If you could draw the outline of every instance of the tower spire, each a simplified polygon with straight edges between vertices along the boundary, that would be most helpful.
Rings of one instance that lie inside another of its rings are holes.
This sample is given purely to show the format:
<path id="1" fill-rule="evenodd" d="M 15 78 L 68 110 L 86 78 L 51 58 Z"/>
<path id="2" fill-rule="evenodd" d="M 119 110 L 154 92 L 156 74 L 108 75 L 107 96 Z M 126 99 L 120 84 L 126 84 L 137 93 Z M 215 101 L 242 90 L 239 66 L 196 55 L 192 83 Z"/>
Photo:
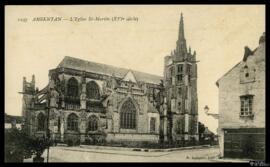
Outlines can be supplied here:
<path id="1" fill-rule="evenodd" d="M 183 15 L 181 12 L 181 15 L 179 25 L 179 31 L 177 43 L 177 50 L 180 54 L 184 54 L 187 53 L 187 49 L 186 42 L 184 34 L 184 22 Z"/>
<path id="2" fill-rule="evenodd" d="M 183 15 L 181 11 L 181 15 L 179 25 L 179 29 L 178 40 L 185 40 L 184 33 L 184 26 Z"/>

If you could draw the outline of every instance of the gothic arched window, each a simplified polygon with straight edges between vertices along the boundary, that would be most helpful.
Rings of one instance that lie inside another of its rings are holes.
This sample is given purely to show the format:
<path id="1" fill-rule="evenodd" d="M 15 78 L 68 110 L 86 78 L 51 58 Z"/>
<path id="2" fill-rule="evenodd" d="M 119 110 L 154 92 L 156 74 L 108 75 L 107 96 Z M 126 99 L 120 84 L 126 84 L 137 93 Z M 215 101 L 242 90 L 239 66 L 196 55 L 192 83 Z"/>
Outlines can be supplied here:
<path id="1" fill-rule="evenodd" d="M 99 99 L 100 97 L 99 88 L 97 84 L 93 81 L 91 81 L 87 83 L 86 88 L 86 93 L 88 98 L 93 99 Z"/>
<path id="2" fill-rule="evenodd" d="M 98 130 L 98 118 L 95 116 L 90 116 L 89 118 L 88 127 L 88 131 L 94 131 Z"/>
<path id="3" fill-rule="evenodd" d="M 74 97 L 78 96 L 78 81 L 73 77 L 68 80 L 67 91 L 67 95 L 70 96 Z"/>
<path id="4" fill-rule="evenodd" d="M 39 113 L 37 117 L 38 124 L 37 129 L 38 131 L 42 131 L 45 130 L 46 118 L 44 114 L 43 113 Z"/>
<path id="5" fill-rule="evenodd" d="M 67 119 L 67 130 L 77 131 L 78 129 L 78 116 L 75 114 L 73 113 L 69 115 Z"/>
<path id="6" fill-rule="evenodd" d="M 135 129 L 136 127 L 136 110 L 135 106 L 131 100 L 130 98 L 129 100 L 128 100 L 122 105 L 120 117 L 120 127 L 124 129 Z"/>

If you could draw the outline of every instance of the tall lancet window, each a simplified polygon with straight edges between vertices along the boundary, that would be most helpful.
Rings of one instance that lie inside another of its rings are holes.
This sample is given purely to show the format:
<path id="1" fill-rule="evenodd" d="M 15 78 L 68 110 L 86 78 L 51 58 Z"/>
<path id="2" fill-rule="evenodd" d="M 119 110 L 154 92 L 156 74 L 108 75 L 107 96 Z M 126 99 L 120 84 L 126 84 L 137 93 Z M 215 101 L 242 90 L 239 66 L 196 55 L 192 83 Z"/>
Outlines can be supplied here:
<path id="1" fill-rule="evenodd" d="M 68 96 L 72 96 L 74 97 L 78 96 L 78 81 L 73 77 L 68 80 L 67 89 L 67 94 Z"/>
<path id="2" fill-rule="evenodd" d="M 67 121 L 67 129 L 73 131 L 78 131 L 78 116 L 76 114 L 72 113 L 68 116 Z"/>
<path id="3" fill-rule="evenodd" d="M 177 67 L 177 72 L 176 79 L 177 77 L 177 82 L 182 82 L 183 80 L 183 64 L 178 64 Z"/>
<path id="4" fill-rule="evenodd" d="M 120 127 L 124 129 L 135 129 L 136 127 L 136 110 L 135 106 L 131 100 L 129 98 L 122 106 L 120 116 Z"/>
<path id="5" fill-rule="evenodd" d="M 98 118 L 95 116 L 93 115 L 89 117 L 88 127 L 88 131 L 94 131 L 98 130 Z"/>

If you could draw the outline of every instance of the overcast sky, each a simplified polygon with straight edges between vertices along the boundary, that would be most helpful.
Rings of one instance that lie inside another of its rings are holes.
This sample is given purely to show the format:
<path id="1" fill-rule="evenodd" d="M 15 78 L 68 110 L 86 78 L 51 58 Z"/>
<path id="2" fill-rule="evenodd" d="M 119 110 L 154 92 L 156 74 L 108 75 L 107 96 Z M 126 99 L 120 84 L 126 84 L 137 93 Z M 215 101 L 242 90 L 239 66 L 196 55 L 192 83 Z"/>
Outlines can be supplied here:
<path id="1" fill-rule="evenodd" d="M 22 91 L 23 76 L 27 76 L 27 81 L 30 81 L 32 73 L 36 75 L 36 86 L 42 89 L 48 82 L 48 70 L 56 67 L 65 56 L 70 56 L 87 60 L 141 71 L 159 75 L 163 75 L 163 60 L 176 46 L 180 16 L 181 11 L 184 17 L 185 36 L 187 41 L 187 45 L 197 52 L 198 66 L 198 86 L 199 120 L 205 124 L 215 133 L 218 125 L 215 119 L 205 115 L 203 109 L 205 105 L 209 106 L 210 112 L 218 113 L 218 89 L 215 82 L 243 58 L 245 45 L 249 46 L 253 51 L 258 45 L 259 38 L 265 30 L 265 6 L 243 5 L 238 6 L 234 5 L 186 5 L 128 6 L 124 5 L 118 6 L 111 6 L 103 5 L 101 6 L 6 6 L 5 21 L 5 112 L 12 115 L 21 115 L 22 97 L 18 92 Z M 50 17 L 87 17 L 137 17 L 138 21 L 123 22 L 102 21 L 98 22 L 94 21 L 74 22 L 67 21 L 53 22 L 32 22 L 33 17 L 44 17 Z M 21 18 L 28 18 L 27 22 L 18 21 Z"/>

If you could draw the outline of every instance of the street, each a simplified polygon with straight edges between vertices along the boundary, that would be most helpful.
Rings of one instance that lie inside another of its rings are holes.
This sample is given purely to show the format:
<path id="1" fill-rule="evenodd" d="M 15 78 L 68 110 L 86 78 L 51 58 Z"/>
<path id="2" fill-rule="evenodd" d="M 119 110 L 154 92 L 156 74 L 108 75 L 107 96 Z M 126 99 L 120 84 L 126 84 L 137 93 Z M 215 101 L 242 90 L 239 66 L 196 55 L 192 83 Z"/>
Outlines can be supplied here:
<path id="1" fill-rule="evenodd" d="M 164 152 L 144 152 L 138 151 L 116 150 L 106 150 L 76 147 L 56 146 L 58 147 L 50 147 L 49 162 L 217 162 L 219 151 L 218 147 L 211 148 L 195 149 L 184 150 Z M 47 155 L 47 150 L 44 151 L 43 155 L 46 163 Z M 29 162 L 32 160 L 27 160 L 24 162 Z"/>

